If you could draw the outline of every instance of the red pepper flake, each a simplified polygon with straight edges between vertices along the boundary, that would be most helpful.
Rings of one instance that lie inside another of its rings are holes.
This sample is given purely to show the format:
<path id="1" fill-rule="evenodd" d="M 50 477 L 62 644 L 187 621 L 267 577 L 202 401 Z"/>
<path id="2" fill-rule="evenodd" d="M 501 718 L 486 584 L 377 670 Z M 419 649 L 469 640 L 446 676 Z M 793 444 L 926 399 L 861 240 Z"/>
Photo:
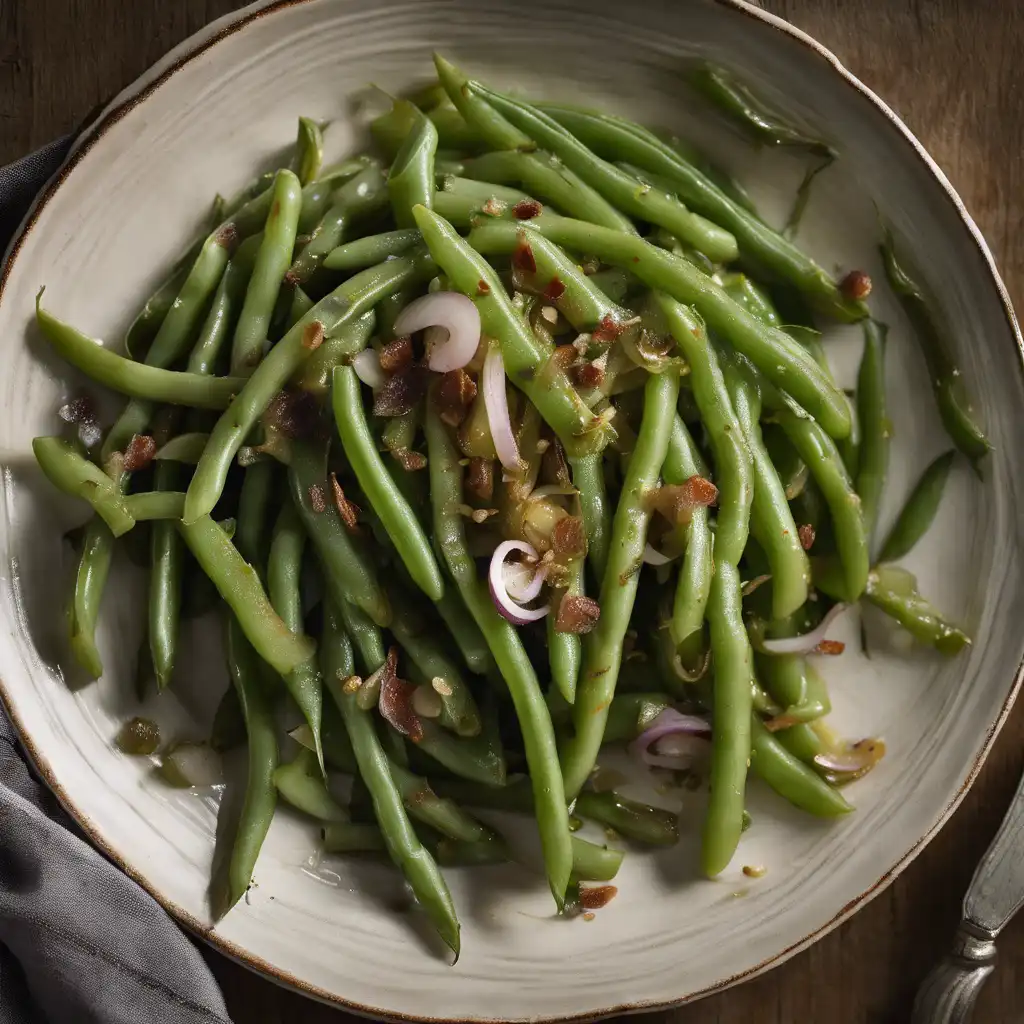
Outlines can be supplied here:
<path id="1" fill-rule="evenodd" d="M 327 506 L 324 488 L 318 484 L 311 484 L 308 489 L 308 497 L 312 508 L 315 513 L 319 514 L 325 511 Z"/>
<path id="2" fill-rule="evenodd" d="M 599 886 L 587 887 L 580 886 L 579 897 L 580 906 L 588 910 L 596 910 L 605 907 L 617 894 L 618 890 L 616 886 L 610 885 L 603 885 Z"/>
<path id="3" fill-rule="evenodd" d="M 492 499 L 494 487 L 494 460 L 482 457 L 472 457 L 469 461 L 466 477 L 466 490 L 480 501 L 488 502 Z"/>
<path id="4" fill-rule="evenodd" d="M 535 200 L 529 199 L 525 199 L 518 202 L 513 208 L 513 213 L 516 219 L 521 220 L 529 220 L 541 214 L 543 208 L 541 204 Z"/>
<path id="5" fill-rule="evenodd" d="M 391 451 L 391 455 L 396 459 L 404 470 L 409 472 L 413 472 L 425 469 L 428 463 L 427 457 L 420 453 L 411 450 L 407 448 L 397 448 Z"/>
<path id="6" fill-rule="evenodd" d="M 829 640 L 827 639 L 820 642 L 814 649 L 814 653 L 822 655 L 835 656 L 842 654 L 845 649 L 845 645 L 842 641 Z"/>
<path id="7" fill-rule="evenodd" d="M 600 607 L 597 602 L 587 596 L 566 594 L 560 602 L 554 630 L 559 633 L 580 634 L 588 633 L 593 629 L 600 617 Z"/>
<path id="8" fill-rule="evenodd" d="M 335 473 L 331 473 L 330 478 L 335 506 L 342 521 L 348 531 L 353 533 L 358 532 L 358 507 L 346 497 Z M 316 509 L 317 512 L 325 509 Z"/>
<path id="9" fill-rule="evenodd" d="M 555 301 L 563 295 L 566 289 L 565 285 L 557 275 L 554 275 L 544 291 L 544 297 L 550 301 Z"/>
<path id="10" fill-rule="evenodd" d="M 304 328 L 302 336 L 302 346 L 308 350 L 313 351 L 320 346 L 324 339 L 325 335 L 325 331 L 324 324 L 318 320 L 313 320 Z"/>
<path id="11" fill-rule="evenodd" d="M 527 273 L 534 274 L 537 270 L 537 266 L 533 252 L 531 247 L 527 241 L 520 239 L 515 248 L 512 255 L 511 260 L 513 267 Z"/>
<path id="12" fill-rule="evenodd" d="M 124 470 L 128 472 L 134 472 L 144 469 L 152 462 L 156 452 L 156 443 L 152 436 L 135 434 L 125 449 L 123 463 Z"/>
<path id="13" fill-rule="evenodd" d="M 810 550 L 814 543 L 816 538 L 816 533 L 814 527 L 810 524 L 803 524 L 798 527 L 798 535 L 801 546 L 805 551 Z"/>
<path id="14" fill-rule="evenodd" d="M 397 677 L 397 666 L 398 650 L 393 645 L 389 650 L 382 676 L 378 705 L 380 712 L 387 722 L 401 734 L 418 743 L 423 739 L 423 729 L 422 724 L 413 707 L 412 698 L 416 688 L 410 683 Z"/>
<path id="15" fill-rule="evenodd" d="M 625 329 L 624 325 L 615 317 L 609 313 L 604 315 L 595 328 L 592 333 L 592 340 L 596 343 L 609 343 L 615 341 Z"/>
<path id="16" fill-rule="evenodd" d="M 478 281 L 477 288 L 477 295 L 488 295 L 491 291 L 491 286 L 482 278 Z"/>
<path id="17" fill-rule="evenodd" d="M 852 270 L 839 282 L 839 290 L 844 297 L 853 301 L 859 301 L 867 298 L 872 290 L 872 281 L 869 275 L 859 270 Z"/>
<path id="18" fill-rule="evenodd" d="M 233 253 L 239 241 L 239 234 L 236 225 L 232 222 L 228 222 L 220 227 L 217 231 L 214 237 L 215 243 L 230 253 Z"/>
<path id="19" fill-rule="evenodd" d="M 407 335 L 403 335 L 384 345 L 379 352 L 379 359 L 382 370 L 386 373 L 391 374 L 405 370 L 413 361 L 413 349 L 411 337 Z"/>
<path id="20" fill-rule="evenodd" d="M 572 368 L 572 378 L 578 386 L 586 388 L 600 387 L 605 378 L 605 372 L 600 366 L 593 362 L 585 362 Z"/>
<path id="21" fill-rule="evenodd" d="M 463 369 L 459 368 L 443 375 L 435 393 L 440 417 L 449 426 L 458 427 L 466 417 L 468 408 L 477 395 L 477 386 L 472 377 Z"/>

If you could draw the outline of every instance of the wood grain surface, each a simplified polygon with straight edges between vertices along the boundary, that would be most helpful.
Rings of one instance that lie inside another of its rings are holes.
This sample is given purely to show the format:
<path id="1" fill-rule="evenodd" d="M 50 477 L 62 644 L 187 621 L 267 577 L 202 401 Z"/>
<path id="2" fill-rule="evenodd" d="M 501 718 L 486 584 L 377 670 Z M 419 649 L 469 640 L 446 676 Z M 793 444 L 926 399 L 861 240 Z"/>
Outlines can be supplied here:
<path id="1" fill-rule="evenodd" d="M 1018 309 L 1024 308 L 1024 6 L 1017 0 L 767 0 L 761 5 L 816 36 L 898 112 L 947 173 L 988 240 Z M 946 947 L 959 915 L 960 900 L 976 863 L 996 830 L 1024 766 L 1024 702 L 1020 702 L 980 777 L 951 822 L 894 884 L 842 927 L 784 965 L 748 984 L 679 1010 L 650 1016 L 679 1024 L 791 1024 L 898 1024 L 907 1020 L 916 985 Z M 74 128 L 94 108 L 133 80 L 168 49 L 212 19 L 244 5 L 229 0 L 0 0 L 0 164 Z M 231 1013 L 238 1024 L 324 1024 L 341 1021 L 345 1015 L 284 991 L 211 951 L 206 954 L 224 989 Z M 1000 939 L 998 968 L 984 989 L 975 1019 L 978 1024 L 1024 1020 L 1024 920 L 1018 918 Z"/>

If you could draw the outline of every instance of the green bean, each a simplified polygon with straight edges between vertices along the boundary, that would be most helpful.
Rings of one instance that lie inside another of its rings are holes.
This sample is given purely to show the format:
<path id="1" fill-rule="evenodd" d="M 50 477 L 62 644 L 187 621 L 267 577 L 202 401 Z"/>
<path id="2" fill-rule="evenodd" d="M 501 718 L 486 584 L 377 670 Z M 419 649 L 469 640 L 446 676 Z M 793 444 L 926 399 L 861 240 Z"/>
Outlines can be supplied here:
<path id="1" fill-rule="evenodd" d="M 863 593 L 869 569 L 868 541 L 858 495 L 854 490 L 835 443 L 821 427 L 811 419 L 801 418 L 787 408 L 776 413 L 777 420 L 809 469 L 811 476 L 821 490 L 828 505 L 835 531 L 835 537 L 844 574 L 845 600 L 854 601 Z"/>
<path id="2" fill-rule="evenodd" d="M 174 492 L 149 491 L 126 495 L 122 500 L 124 506 L 135 521 L 164 520 L 174 520 L 180 518 L 184 505 L 185 493 L 180 491 Z"/>
<path id="3" fill-rule="evenodd" d="M 456 587 L 447 587 L 441 599 L 435 606 L 448 629 L 463 660 L 472 673 L 485 676 L 494 664 L 482 633 L 466 607 Z"/>
<path id="4" fill-rule="evenodd" d="M 522 389 L 568 450 L 574 454 L 600 448 L 604 442 L 605 426 L 600 417 L 595 417 L 585 405 L 561 367 L 551 361 L 550 353 L 541 348 L 528 325 L 509 300 L 502 284 L 491 266 L 459 237 L 449 224 L 431 211 L 417 207 L 415 211 L 417 222 L 433 257 L 451 279 L 455 287 L 474 300 L 480 313 L 483 333 L 499 340 L 505 370 L 510 380 Z M 480 282 L 484 282 L 486 288 L 481 295 Z"/>
<path id="5" fill-rule="evenodd" d="M 714 544 L 716 560 L 724 559 L 737 566 L 746 545 L 755 486 L 751 451 L 743 429 L 734 409 L 718 357 L 710 343 L 703 322 L 686 307 L 664 295 L 657 295 L 657 301 L 673 336 L 690 366 L 690 384 L 710 440 L 716 463 L 716 477 L 719 494 L 717 525 Z"/>
<path id="6" fill-rule="evenodd" d="M 325 852 L 331 854 L 366 853 L 387 853 L 388 849 L 380 828 L 376 825 L 333 822 L 324 826 L 322 830 L 323 847 Z"/>
<path id="7" fill-rule="evenodd" d="M 92 678 L 97 679 L 102 675 L 102 665 L 95 639 L 96 624 L 113 554 L 114 537 L 106 523 L 100 517 L 93 517 L 86 526 L 72 597 L 67 612 L 70 647 L 75 660 Z"/>
<path id="8" fill-rule="evenodd" d="M 164 461 L 195 465 L 198 461 L 208 441 L 209 435 L 201 432 L 192 432 L 179 435 L 171 439 L 157 450 L 154 459 L 158 462 Z"/>
<path id="9" fill-rule="evenodd" d="M 318 226 L 331 205 L 335 194 L 340 186 L 370 168 L 375 167 L 380 171 L 380 164 L 377 159 L 366 155 L 360 155 L 325 170 L 323 174 L 303 187 L 302 207 L 298 225 L 299 235 L 309 235 Z"/>
<path id="10" fill-rule="evenodd" d="M 676 814 L 622 797 L 613 791 L 594 792 L 585 790 L 578 795 L 573 812 L 583 818 L 595 821 L 633 841 L 652 846 L 674 846 L 678 840 L 678 820 Z"/>
<path id="11" fill-rule="evenodd" d="M 405 100 L 396 100 L 395 107 L 401 106 L 411 122 L 409 131 L 391 166 L 387 181 L 387 186 L 394 218 L 400 228 L 411 228 L 415 226 L 412 210 L 416 204 L 431 208 L 434 189 L 434 161 L 438 143 L 438 132 L 432 121 L 414 105 Z"/>
<path id="12" fill-rule="evenodd" d="M 315 754 L 301 746 L 299 751 L 291 762 L 279 765 L 274 771 L 273 780 L 279 794 L 292 806 L 321 821 L 328 822 L 346 822 L 350 819 L 347 811 L 337 803 L 327 788 Z"/>
<path id="13" fill-rule="evenodd" d="M 379 581 L 376 568 L 365 545 L 360 544 L 341 521 L 327 478 L 327 446 L 316 442 L 295 442 L 293 446 L 291 464 L 289 468 L 289 489 L 304 526 L 319 557 L 329 591 L 337 603 L 351 602 L 362 608 L 377 625 L 388 625 L 391 620 L 391 612 L 387 597 Z"/>
<path id="14" fill-rule="evenodd" d="M 129 357 L 137 360 L 143 357 L 171 308 L 187 275 L 200 251 L 205 240 L 205 234 L 176 263 L 167 277 L 146 301 L 127 331 L 125 337 L 125 350 Z"/>
<path id="15" fill-rule="evenodd" d="M 710 644 L 715 666 L 712 714 L 712 749 L 709 804 L 703 832 L 702 866 L 709 878 L 717 875 L 727 867 L 736 849 L 742 829 L 745 783 L 751 747 L 752 653 L 742 617 L 741 581 L 737 568 L 718 553 L 716 544 L 714 572 L 707 610 L 710 627 Z"/>
<path id="16" fill-rule="evenodd" d="M 435 829 L 449 838 L 462 842 L 472 843 L 487 840 L 495 836 L 493 831 L 464 811 L 452 800 L 437 795 L 427 780 L 392 762 L 389 766 L 392 777 L 411 816 Z"/>
<path id="17" fill-rule="evenodd" d="M 535 674 L 516 631 L 501 617 L 477 578 L 476 569 L 467 548 L 464 523 L 456 510 L 463 500 L 462 477 L 458 451 L 430 398 L 427 404 L 425 425 L 428 446 L 434 537 L 464 601 L 485 638 L 498 669 L 509 689 L 522 732 L 537 808 L 537 817 L 549 884 L 559 908 L 563 903 L 572 861 L 564 787 L 558 764 L 554 730 Z"/>
<path id="18" fill-rule="evenodd" d="M 307 636 L 294 634 L 275 612 L 260 582 L 257 572 L 244 560 L 220 526 L 207 515 L 191 524 L 179 522 L 178 527 L 199 564 L 214 583 L 223 599 L 235 613 L 239 626 L 258 654 L 283 677 L 315 653 L 315 646 Z"/>
<path id="19" fill-rule="evenodd" d="M 768 558 L 772 580 L 772 614 L 774 618 L 786 618 L 807 602 L 810 579 L 810 564 L 797 530 L 784 488 L 764 443 L 760 427 L 761 397 L 756 384 L 744 371 L 736 358 L 725 361 L 725 376 L 729 395 L 753 462 L 753 499 L 750 510 L 750 530 Z"/>
<path id="20" fill-rule="evenodd" d="M 583 660 L 573 716 L 576 733 L 562 748 L 562 769 L 566 792 L 570 799 L 579 794 L 597 759 L 622 659 L 624 640 L 637 591 L 650 514 L 645 496 L 657 485 L 668 447 L 679 390 L 678 373 L 671 369 L 650 377 L 645 388 L 643 417 L 637 443 L 631 456 L 612 526 L 608 560 L 600 591 L 601 618 L 584 640 Z"/>
<path id="21" fill-rule="evenodd" d="M 422 237 L 416 228 L 402 228 L 397 230 L 367 236 L 344 243 L 333 250 L 324 260 L 324 267 L 331 270 L 354 271 L 377 265 L 390 257 L 405 254 L 408 250 L 422 241 Z"/>
<path id="22" fill-rule="evenodd" d="M 745 187 L 724 169 L 712 163 L 706 155 L 688 142 L 668 132 L 655 131 L 654 136 L 691 167 L 691 174 L 680 174 L 684 181 L 689 181 L 694 170 L 701 175 L 739 207 L 760 219 L 756 204 Z M 563 110 L 573 115 L 595 120 L 602 116 L 590 112 L 561 107 L 556 108 L 548 104 L 540 104 L 542 108 L 557 120 L 561 121 Z M 719 219 L 720 210 L 707 210 L 700 201 L 702 187 L 695 188 L 697 198 L 691 200 L 686 193 L 682 194 L 683 199 L 700 212 L 714 220 Z M 566 120 L 565 125 L 597 151 L 601 152 L 599 139 L 602 133 L 596 133 L 596 137 L 588 141 L 586 126 L 581 130 Z M 640 134 L 647 134 L 647 130 L 638 125 L 616 118 L 610 118 L 614 122 L 621 122 L 624 128 L 635 130 Z M 657 162 L 650 170 L 658 171 Z M 739 238 L 740 232 L 730 227 Z M 703 184 L 698 177 L 698 186 Z M 676 185 L 682 190 L 683 185 Z"/>
<path id="23" fill-rule="evenodd" d="M 122 495 L 118 484 L 99 468 L 79 454 L 73 445 L 59 437 L 36 437 L 31 444 L 37 462 L 49 481 L 61 491 L 86 500 L 103 519 L 116 538 L 134 527 L 135 520 Z"/>
<path id="24" fill-rule="evenodd" d="M 734 260 L 738 254 L 736 239 L 730 232 L 691 212 L 674 196 L 650 185 L 597 156 L 560 124 L 537 108 L 474 83 L 463 87 L 481 97 L 536 143 L 549 149 L 573 172 L 622 212 L 662 227 L 705 254 L 715 263 Z"/>
<path id="25" fill-rule="evenodd" d="M 615 878 L 623 860 L 623 852 L 596 845 L 574 835 L 571 838 L 573 853 L 573 878 L 578 881 L 607 882 Z"/>
<path id="26" fill-rule="evenodd" d="M 300 389 L 321 397 L 327 394 L 331 387 L 333 370 L 339 363 L 365 349 L 373 333 L 377 318 L 375 312 L 371 309 L 355 320 L 342 326 L 325 339 L 313 355 L 304 361 L 292 378 L 291 383 Z"/>
<path id="27" fill-rule="evenodd" d="M 730 297 L 760 321 L 771 326 L 782 327 L 782 320 L 768 295 L 747 275 L 740 273 L 731 273 L 723 276 L 722 287 Z"/>
<path id="28" fill-rule="evenodd" d="M 294 635 L 302 635 L 303 623 L 301 588 L 302 557 L 306 539 L 299 513 L 292 502 L 285 501 L 275 523 L 267 564 L 267 586 L 271 604 L 286 626 Z M 314 751 L 323 772 L 322 723 L 322 684 L 315 657 L 311 657 L 284 676 L 285 685 L 308 724 L 314 744 Z M 247 478 L 257 467 L 253 466 L 247 473 Z M 241 525 L 243 511 L 240 507 L 239 520 Z"/>
<path id="29" fill-rule="evenodd" d="M 333 407 L 335 424 L 340 436 L 347 460 L 371 506 L 383 525 L 413 581 L 434 602 L 444 593 L 444 583 L 430 544 L 414 512 L 386 469 L 374 441 L 364 411 L 359 381 L 351 366 L 337 366 L 333 374 Z"/>
<path id="30" fill-rule="evenodd" d="M 587 560 L 598 588 L 603 578 L 607 562 L 611 528 L 611 514 L 607 501 L 602 453 L 598 452 L 587 455 L 568 457 L 573 484 L 578 493 L 585 534 L 587 539 Z"/>
<path id="31" fill-rule="evenodd" d="M 932 646 L 945 656 L 954 656 L 971 643 L 970 637 L 961 629 L 944 618 L 934 606 L 917 592 L 915 578 L 909 573 L 896 567 L 882 565 L 868 575 L 865 596 L 869 602 L 894 619 L 916 639 Z"/>
<path id="32" fill-rule="evenodd" d="M 548 153 L 530 153 L 518 150 L 504 150 L 488 153 L 463 163 L 459 176 L 500 185 L 517 184 L 567 214 L 614 229 L 632 233 L 636 230 L 629 219 L 617 210 L 559 160 Z"/>
<path id="33" fill-rule="evenodd" d="M 322 669 L 326 686 L 341 712 L 359 768 L 359 772 L 373 799 L 374 811 L 391 859 L 400 869 L 443 940 L 459 956 L 459 925 L 448 889 L 433 859 L 417 838 L 404 808 L 399 790 L 391 774 L 391 768 L 377 735 L 372 718 L 358 707 L 353 696 L 344 692 L 340 680 L 353 674 L 352 648 L 342 630 L 337 608 L 329 601 L 325 610 L 324 634 L 321 647 Z"/>
<path id="34" fill-rule="evenodd" d="M 248 468 L 244 475 L 240 494 L 233 543 L 243 558 L 255 568 L 261 579 L 266 577 L 266 562 L 267 540 L 270 523 L 268 512 L 275 488 L 275 465 L 271 462 L 259 462 Z M 290 623 L 289 628 L 296 628 Z"/>
<path id="35" fill-rule="evenodd" d="M 315 228 L 308 242 L 288 271 L 288 280 L 294 284 L 303 285 L 309 280 L 327 255 L 340 244 L 345 231 L 354 220 L 379 211 L 387 204 L 386 180 L 379 166 L 370 163 L 366 168 L 340 186 L 331 196 L 331 204 Z"/>
<path id="36" fill-rule="evenodd" d="M 248 750 L 248 766 L 245 796 L 233 839 L 226 877 L 222 887 L 211 892 L 214 918 L 219 920 L 245 893 L 251 884 L 253 871 L 263 842 L 269 829 L 276 804 L 274 777 L 278 756 L 276 733 L 271 709 L 263 691 L 259 662 L 238 621 L 229 614 L 227 633 L 227 661 L 245 722 Z"/>
<path id="37" fill-rule="evenodd" d="M 813 666 L 803 656 L 794 654 L 775 655 L 759 654 L 755 658 L 758 676 L 771 696 L 782 707 L 781 718 L 790 724 L 805 723 L 821 718 L 830 712 L 831 705 L 825 684 Z M 793 635 L 790 630 L 784 635 Z"/>
<path id="38" fill-rule="evenodd" d="M 231 358 L 231 373 L 241 376 L 247 375 L 262 357 L 264 344 L 269 333 L 270 321 L 284 276 L 292 260 L 302 199 L 300 182 L 293 172 L 282 169 L 274 178 L 272 205 L 265 224 L 262 242 L 257 253 L 233 338 Z"/>
<path id="39" fill-rule="evenodd" d="M 670 634 L 684 668 L 692 673 L 699 665 L 704 646 L 703 624 L 713 570 L 713 538 L 708 507 L 700 505 L 692 510 L 689 524 L 685 528 L 685 549 L 674 596 L 670 627 Z M 666 458 L 662 468 L 662 476 L 666 484 L 678 485 L 695 476 L 706 477 L 708 468 L 681 418 L 677 413 L 673 421 Z"/>
<path id="40" fill-rule="evenodd" d="M 635 739 L 651 725 L 665 709 L 671 706 L 672 698 L 665 694 L 653 693 L 618 693 L 612 702 L 604 734 L 604 743 L 629 742 Z"/>
<path id="41" fill-rule="evenodd" d="M 442 104 L 426 112 L 438 132 L 439 145 L 449 150 L 459 152 L 474 152 L 487 148 L 479 133 L 469 126 L 458 110 L 447 104 Z M 378 146 L 392 158 L 398 152 L 412 127 L 412 113 L 403 105 L 395 104 L 392 109 L 370 123 L 371 135 Z"/>
<path id="42" fill-rule="evenodd" d="M 308 117 L 299 117 L 295 153 L 292 163 L 292 169 L 303 187 L 318 178 L 323 160 L 323 137 L 320 125 Z"/>
<path id="43" fill-rule="evenodd" d="M 549 667 L 552 681 L 561 694 L 570 704 L 574 702 L 582 659 L 582 640 L 578 634 L 557 631 L 556 626 L 557 617 L 553 609 L 546 622 Z M 562 599 L 584 596 L 585 591 L 583 576 L 583 557 L 577 559 L 568 567 L 567 584 Z"/>
<path id="44" fill-rule="evenodd" d="M 864 348 L 858 375 L 856 394 L 858 418 L 860 424 L 861 438 L 855 482 L 855 489 L 860 498 L 865 527 L 870 540 L 874 528 L 888 467 L 890 440 L 892 430 L 886 407 L 885 376 L 885 347 L 887 326 L 869 319 L 864 322 Z"/>
<path id="45" fill-rule="evenodd" d="M 469 843 L 439 836 L 436 840 L 424 838 L 430 847 L 439 864 L 445 867 L 472 867 L 506 863 L 509 859 L 508 850 L 504 841 L 494 833 L 489 837 Z"/>
<path id="46" fill-rule="evenodd" d="M 782 730 L 774 734 L 775 739 L 792 755 L 800 761 L 813 767 L 815 757 L 823 750 L 823 743 L 821 738 L 814 728 L 812 723 L 801 723 Z"/>
<path id="47" fill-rule="evenodd" d="M 885 271 L 890 285 L 900 302 L 914 330 L 926 363 L 941 421 L 955 447 L 968 457 L 977 472 L 979 463 L 992 447 L 981 428 L 975 423 L 969 398 L 966 394 L 963 379 L 939 323 L 939 314 L 933 312 L 921 287 L 911 278 L 897 261 L 891 233 L 887 233 L 881 251 Z"/>
<path id="48" fill-rule="evenodd" d="M 928 530 L 938 510 L 954 456 L 954 451 L 948 451 L 937 457 L 926 469 L 913 488 L 883 546 L 879 558 L 880 562 L 894 562 L 908 554 Z"/>
<path id="49" fill-rule="evenodd" d="M 841 794 L 784 747 L 778 735 L 769 732 L 754 714 L 751 719 L 750 769 L 776 792 L 795 806 L 817 817 L 834 818 L 850 812 L 852 808 Z"/>
<path id="50" fill-rule="evenodd" d="M 829 377 L 790 335 L 761 323 L 733 301 L 721 287 L 683 259 L 637 238 L 544 212 L 529 222 L 529 230 L 536 230 L 568 250 L 592 254 L 603 261 L 625 267 L 651 287 L 664 291 L 680 302 L 692 304 L 713 331 L 718 332 L 731 346 L 749 358 L 773 384 L 789 393 L 835 437 L 844 437 L 850 430 L 850 412 L 844 395 Z M 518 242 L 516 225 L 494 219 L 470 232 L 469 242 L 477 251 L 492 255 L 513 253 Z M 448 204 L 444 198 L 448 193 L 438 193 L 434 204 L 438 214 L 462 219 L 461 203 Z"/>
<path id="51" fill-rule="evenodd" d="M 154 522 L 151 534 L 151 567 L 149 589 L 148 643 L 158 687 L 161 691 L 168 686 L 172 676 L 178 640 L 181 600 L 182 562 L 182 541 L 172 520 Z M 179 468 L 172 462 L 157 463 L 154 475 L 154 487 L 160 490 L 173 488 L 179 475 Z"/>
<path id="52" fill-rule="evenodd" d="M 434 58 L 440 80 L 451 100 L 468 124 L 495 150 L 522 150 L 524 159 L 518 160 L 520 178 L 528 176 L 533 183 L 543 186 L 569 215 L 600 224 L 612 230 L 635 233 L 635 229 L 627 218 L 598 191 L 569 168 L 553 161 L 550 155 L 529 152 L 537 147 L 533 140 L 496 110 L 492 103 L 481 95 L 458 68 L 436 54 Z"/>
<path id="53" fill-rule="evenodd" d="M 324 298 L 277 343 L 240 390 L 227 412 L 219 419 L 189 487 L 184 519 L 189 523 L 212 510 L 221 495 L 229 468 L 239 448 L 276 393 L 280 390 L 324 337 L 357 320 L 381 298 L 411 280 L 419 279 L 432 266 L 422 255 L 396 259 L 355 275 Z"/>

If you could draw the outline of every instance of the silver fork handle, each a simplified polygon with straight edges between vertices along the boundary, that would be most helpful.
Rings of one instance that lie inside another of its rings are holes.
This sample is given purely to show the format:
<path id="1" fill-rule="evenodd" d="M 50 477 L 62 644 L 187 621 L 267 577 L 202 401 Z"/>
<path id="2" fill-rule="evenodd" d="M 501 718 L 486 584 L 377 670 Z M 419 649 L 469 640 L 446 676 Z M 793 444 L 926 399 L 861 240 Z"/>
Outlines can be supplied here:
<path id="1" fill-rule="evenodd" d="M 915 1000 L 911 1024 L 969 1024 L 980 989 L 994 969 L 996 950 L 994 936 L 966 922 L 961 922 L 955 937 L 953 950 L 936 966 L 924 981 Z"/>

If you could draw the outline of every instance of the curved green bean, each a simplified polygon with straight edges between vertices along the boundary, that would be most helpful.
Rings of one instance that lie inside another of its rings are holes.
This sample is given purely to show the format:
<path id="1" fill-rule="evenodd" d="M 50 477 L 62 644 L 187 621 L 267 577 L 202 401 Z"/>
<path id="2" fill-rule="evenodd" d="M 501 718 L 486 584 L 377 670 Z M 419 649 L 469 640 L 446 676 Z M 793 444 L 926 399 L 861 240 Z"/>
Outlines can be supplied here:
<path id="1" fill-rule="evenodd" d="M 330 794 L 314 753 L 301 746 L 293 761 L 278 765 L 274 772 L 273 780 L 279 794 L 292 806 L 321 821 L 328 822 L 348 822 L 349 814 Z"/>
<path id="2" fill-rule="evenodd" d="M 678 840 L 678 815 L 667 811 L 625 798 L 610 790 L 599 792 L 585 790 L 578 795 L 573 812 L 582 818 L 595 821 L 606 827 L 635 842 L 652 846 L 674 846 Z"/>
<path id="3" fill-rule="evenodd" d="M 868 575 L 865 596 L 867 600 L 896 621 L 916 639 L 935 648 L 944 656 L 954 656 L 971 643 L 971 639 L 962 629 L 945 619 L 933 605 L 918 593 L 914 577 L 903 570 L 883 564 Z"/>
<path id="4" fill-rule="evenodd" d="M 176 655 L 180 618 L 183 556 L 181 539 L 173 521 L 166 519 L 154 523 L 151 532 L 151 566 L 149 586 L 148 644 L 159 691 L 170 684 Z M 180 474 L 178 466 L 171 462 L 157 463 L 154 473 L 154 487 L 158 490 L 172 491 Z"/>
<path id="5" fill-rule="evenodd" d="M 857 412 L 861 436 L 855 480 L 855 489 L 860 498 L 862 514 L 869 540 L 873 532 L 888 468 L 890 440 L 892 431 L 886 408 L 885 373 L 885 347 L 887 326 L 870 319 L 864 325 L 864 349 L 859 369 L 856 392 Z"/>
<path id="6" fill-rule="evenodd" d="M 411 228 L 416 225 L 412 213 L 414 206 L 421 205 L 429 209 L 432 205 L 432 198 L 434 190 L 434 163 L 438 142 L 438 132 L 432 121 L 414 105 L 405 100 L 396 100 L 395 107 L 401 106 L 411 121 L 411 127 L 391 166 L 387 181 L 387 188 L 395 220 L 400 228 Z"/>
<path id="7" fill-rule="evenodd" d="M 376 265 L 391 257 L 401 255 L 423 240 L 419 231 L 413 227 L 394 230 L 367 236 L 347 242 L 333 249 L 324 260 L 324 267 L 331 270 L 350 271 L 359 270 Z"/>
<path id="8" fill-rule="evenodd" d="M 801 655 L 791 654 L 776 655 L 759 654 L 754 657 L 758 676 L 771 696 L 782 708 L 780 717 L 790 724 L 806 723 L 822 717 L 830 712 L 831 704 L 824 681 L 809 661 Z"/>
<path id="9" fill-rule="evenodd" d="M 92 678 L 97 679 L 102 675 L 102 664 L 95 638 L 96 624 L 113 554 L 114 536 L 104 521 L 98 516 L 92 518 L 86 526 L 72 597 L 67 610 L 68 628 L 71 651 L 76 661 Z"/>
<path id="10" fill-rule="evenodd" d="M 377 314 L 371 309 L 355 320 L 342 326 L 325 339 L 312 355 L 302 363 L 291 379 L 291 383 L 298 388 L 320 397 L 326 395 L 331 387 L 333 370 L 335 366 L 366 348 L 377 324 Z"/>
<path id="11" fill-rule="evenodd" d="M 883 546 L 879 558 L 879 562 L 894 562 L 908 554 L 928 530 L 938 510 L 955 453 L 949 450 L 937 457 L 926 469 L 913 488 Z"/>
<path id="12" fill-rule="evenodd" d="M 323 134 L 319 124 L 309 118 L 299 116 L 295 153 L 292 163 L 292 169 L 303 187 L 318 178 L 323 158 Z"/>
<path id="13" fill-rule="evenodd" d="M 176 436 L 158 449 L 154 457 L 157 462 L 166 461 L 193 465 L 197 464 L 209 438 L 209 434 L 198 432 L 192 432 Z"/>

